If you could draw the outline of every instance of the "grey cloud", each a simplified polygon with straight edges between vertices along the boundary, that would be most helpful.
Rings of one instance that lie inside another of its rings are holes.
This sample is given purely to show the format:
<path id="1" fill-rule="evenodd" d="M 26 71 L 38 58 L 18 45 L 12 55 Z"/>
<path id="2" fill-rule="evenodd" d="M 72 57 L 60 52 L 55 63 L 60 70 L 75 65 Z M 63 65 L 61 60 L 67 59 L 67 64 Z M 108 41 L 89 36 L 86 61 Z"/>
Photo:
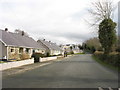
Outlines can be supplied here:
<path id="1" fill-rule="evenodd" d="M 82 17 L 88 13 L 87 10 L 89 8 L 83 8 L 85 9 L 78 11 L 80 12 L 77 12 L 70 16 L 74 19 L 72 20 L 80 20 L 81 18 Z"/>
<path id="2" fill-rule="evenodd" d="M 78 33 L 66 33 L 65 32 L 64 37 L 71 39 L 79 39 L 84 41 L 85 40 L 91 37 L 91 35 L 86 35 L 88 34 L 84 35 L 81 33 L 82 34 Z"/>
<path id="3" fill-rule="evenodd" d="M 56 31 L 41 31 L 35 32 L 37 31 L 33 32 L 35 35 L 41 37 L 42 35 L 46 35 L 53 36 L 56 38 L 63 37 L 61 38 L 65 38 L 72 41 L 78 42 L 82 42 L 94 36 L 91 34 L 83 34 L 79 32 L 77 33 L 66 32 Z M 54 42 L 55 42 L 55 41 L 54 40 Z"/>
<path id="4" fill-rule="evenodd" d="M 32 35 L 33 38 L 37 38 L 37 39 L 42 36 L 51 36 L 51 38 L 47 38 L 53 40 L 57 40 L 57 38 L 64 38 L 69 41 L 77 42 L 81 42 L 91 37 L 92 37 L 92 35 L 87 33 L 87 30 L 90 31 L 88 30 L 90 29 L 86 29 L 86 26 L 81 26 L 84 24 L 81 20 L 86 14 L 86 10 L 85 12 L 86 7 L 82 6 L 83 5 L 84 5 L 86 1 L 82 3 L 82 1 L 80 0 L 71 0 L 71 3 L 66 2 L 63 0 L 64 1 L 48 0 L 28 0 L 29 2 L 26 1 L 24 2 L 20 0 L 21 3 L 17 2 L 13 2 L 15 1 L 13 0 L 9 2 L 2 2 L 4 3 L 0 4 L 0 8 L 2 9 L 0 18 L 2 18 L 1 22 L 0 20 L 1 26 L 6 26 L 4 27 L 5 29 L 8 25 L 9 26 L 15 29 L 19 29 L 23 30 L 29 34 Z M 64 4 L 63 6 L 59 6 L 60 4 Z M 53 2 L 58 2 L 55 4 L 53 4 Z M 82 4 L 82 5 L 80 6 L 78 3 Z M 59 4 L 58 1 L 62 3 Z M 83 7 L 81 9 L 81 6 Z M 70 6 L 73 5 L 72 7 Z M 74 29 L 74 34 L 73 32 Z M 86 30 L 86 31 L 82 31 L 85 30 Z M 65 4 L 63 3 L 67 3 Z M 73 4 L 74 2 L 74 6 Z M 11 29 L 10 31 L 12 31 Z M 67 8 L 66 6 L 67 5 Z M 62 43 L 62 40 L 61 41 Z"/>

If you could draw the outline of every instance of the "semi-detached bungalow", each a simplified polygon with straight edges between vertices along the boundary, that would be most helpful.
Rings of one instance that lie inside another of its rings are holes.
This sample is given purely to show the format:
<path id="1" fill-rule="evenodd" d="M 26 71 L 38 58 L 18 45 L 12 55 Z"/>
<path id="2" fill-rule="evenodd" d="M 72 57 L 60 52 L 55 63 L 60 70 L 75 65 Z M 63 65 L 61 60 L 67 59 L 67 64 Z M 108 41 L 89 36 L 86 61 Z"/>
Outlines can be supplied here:
<path id="1" fill-rule="evenodd" d="M 82 53 L 83 51 L 78 48 L 78 45 L 70 44 L 66 44 L 68 45 L 62 45 L 61 48 L 63 51 L 67 51 L 67 53 L 69 53 L 73 51 L 75 53 Z"/>
<path id="2" fill-rule="evenodd" d="M 41 45 L 46 49 L 46 54 L 49 53 L 49 55 L 58 55 L 62 54 L 62 50 L 60 48 L 57 44 L 50 42 L 52 41 L 46 41 L 45 39 L 43 40 L 38 40 L 37 42 Z"/>
<path id="3" fill-rule="evenodd" d="M 26 36 L 22 34 L 22 35 L 15 33 L 9 32 L 6 30 L 0 30 L 0 59 L 6 58 L 7 59 L 14 59 L 19 60 L 28 59 L 32 57 L 30 56 L 34 53 L 32 52 L 38 52 L 44 54 L 45 52 L 45 48 L 37 43 L 34 39 L 28 36 Z"/>

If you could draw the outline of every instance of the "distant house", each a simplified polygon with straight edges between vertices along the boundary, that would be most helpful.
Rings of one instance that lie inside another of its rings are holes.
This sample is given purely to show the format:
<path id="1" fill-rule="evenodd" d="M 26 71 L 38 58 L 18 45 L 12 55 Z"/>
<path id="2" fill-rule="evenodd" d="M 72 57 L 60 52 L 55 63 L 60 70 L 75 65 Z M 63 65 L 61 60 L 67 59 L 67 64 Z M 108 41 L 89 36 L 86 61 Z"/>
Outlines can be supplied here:
<path id="1" fill-rule="evenodd" d="M 63 45 L 62 44 L 61 49 L 64 51 L 62 52 L 67 51 L 67 53 L 73 52 L 76 53 L 82 53 L 82 49 L 81 51 L 78 47 L 78 45 L 70 44 L 65 44 L 67 45 Z"/>
<path id="2" fill-rule="evenodd" d="M 27 59 L 32 57 L 30 56 L 34 53 L 33 52 L 45 53 L 45 49 L 42 45 L 41 47 L 34 39 L 30 38 L 32 37 L 24 36 L 23 32 L 21 35 L 16 33 L 8 32 L 8 30 L 0 30 L 0 52 L 1 50 L 0 55 L 1 60 L 2 58 L 11 59 L 16 59 L 18 60 L 23 59 Z"/>
<path id="3" fill-rule="evenodd" d="M 47 41 L 44 39 L 45 40 L 40 40 L 36 41 L 40 44 L 38 45 L 42 45 L 46 50 L 46 54 L 50 53 L 48 54 L 52 55 L 57 55 L 62 54 L 62 51 L 59 46 L 54 43 L 50 42 L 52 41 Z"/>
<path id="4" fill-rule="evenodd" d="M 73 45 L 73 49 L 72 49 L 74 53 L 82 53 L 82 49 L 81 51 L 78 47 L 78 45 Z"/>
<path id="5" fill-rule="evenodd" d="M 70 45 L 62 45 L 61 48 L 63 51 L 64 54 L 64 51 L 67 51 L 68 53 L 71 52 Z"/>

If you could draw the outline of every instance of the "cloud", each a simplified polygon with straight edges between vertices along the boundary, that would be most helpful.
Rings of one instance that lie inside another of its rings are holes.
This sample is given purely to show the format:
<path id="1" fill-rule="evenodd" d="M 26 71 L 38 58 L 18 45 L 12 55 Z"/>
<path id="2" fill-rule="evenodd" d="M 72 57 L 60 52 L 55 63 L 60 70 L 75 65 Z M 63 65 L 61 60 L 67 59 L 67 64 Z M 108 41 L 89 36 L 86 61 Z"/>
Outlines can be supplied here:
<path id="1" fill-rule="evenodd" d="M 54 42 L 59 43 L 81 43 L 85 40 L 91 37 L 96 36 L 90 28 L 86 23 L 84 19 L 89 17 L 86 9 L 88 8 L 91 1 L 89 0 L 0 0 L 0 14 L 1 12 L 0 19 L 1 19 L 0 24 L 0 28 L 5 29 L 3 28 L 8 27 L 10 31 L 14 31 L 14 29 L 21 29 L 27 32 L 33 37 L 37 40 L 39 38 L 45 38 Z"/>

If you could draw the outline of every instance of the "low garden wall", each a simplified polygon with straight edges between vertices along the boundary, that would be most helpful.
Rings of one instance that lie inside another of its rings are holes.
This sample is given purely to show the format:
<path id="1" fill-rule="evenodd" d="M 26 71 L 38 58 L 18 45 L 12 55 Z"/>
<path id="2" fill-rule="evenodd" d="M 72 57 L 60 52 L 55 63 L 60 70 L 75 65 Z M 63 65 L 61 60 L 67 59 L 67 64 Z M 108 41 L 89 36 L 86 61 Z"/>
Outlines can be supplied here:
<path id="1" fill-rule="evenodd" d="M 53 60 L 57 59 L 57 57 L 47 57 L 45 58 L 40 58 L 40 62 L 43 62 Z"/>
<path id="2" fill-rule="evenodd" d="M 34 59 L 30 59 L 26 60 L 18 61 L 11 62 L 1 63 L 0 66 L 0 71 L 8 69 L 17 67 L 25 65 L 32 64 L 34 63 Z"/>
<path id="3" fill-rule="evenodd" d="M 0 65 L 0 71 L 13 68 L 18 67 L 25 65 L 32 64 L 34 63 L 34 58 L 31 59 L 19 61 L 10 62 L 2 63 Z M 54 57 L 50 57 L 40 58 L 39 62 L 44 62 L 57 59 L 62 58 L 64 57 L 62 56 L 56 56 Z M 70 56 L 70 55 L 69 54 L 69 56 Z"/>

